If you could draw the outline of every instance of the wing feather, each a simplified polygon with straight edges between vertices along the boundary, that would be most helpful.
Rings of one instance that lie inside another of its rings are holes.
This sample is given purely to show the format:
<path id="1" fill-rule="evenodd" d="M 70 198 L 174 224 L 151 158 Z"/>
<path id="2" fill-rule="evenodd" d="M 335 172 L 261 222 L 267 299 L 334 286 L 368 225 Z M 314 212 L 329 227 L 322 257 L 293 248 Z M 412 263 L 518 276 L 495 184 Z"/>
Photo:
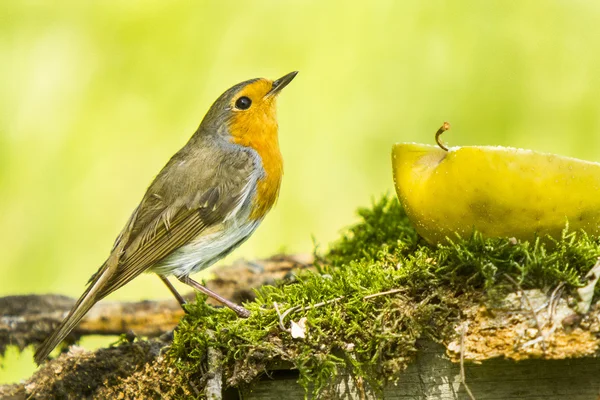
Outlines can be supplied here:
<path id="1" fill-rule="evenodd" d="M 211 151 L 207 143 L 204 152 L 193 154 L 187 145 L 174 156 L 151 184 L 143 199 L 118 237 L 107 260 L 92 277 L 87 288 L 69 314 L 36 351 L 35 360 L 39 363 L 43 361 L 54 347 L 66 337 L 95 303 L 125 284 L 201 234 L 204 230 L 222 222 L 230 215 L 238 211 L 240 203 L 246 199 L 256 183 L 256 169 L 253 156 L 245 152 L 229 154 L 219 151 Z M 194 182 L 190 182 L 189 175 L 190 168 L 201 174 Z M 197 185 L 192 191 L 189 185 Z"/>
<path id="2" fill-rule="evenodd" d="M 182 208 L 167 225 L 162 222 L 162 216 L 157 217 L 160 222 L 151 236 L 146 238 L 134 251 L 125 253 L 117 270 L 101 292 L 100 296 L 104 297 L 127 283 L 166 257 L 179 248 L 190 242 L 207 228 L 223 220 L 224 216 L 228 214 L 238 201 L 239 195 L 225 199 L 220 199 L 214 193 L 219 191 L 209 191 L 212 199 L 207 206 L 199 209 L 192 209 Z"/>

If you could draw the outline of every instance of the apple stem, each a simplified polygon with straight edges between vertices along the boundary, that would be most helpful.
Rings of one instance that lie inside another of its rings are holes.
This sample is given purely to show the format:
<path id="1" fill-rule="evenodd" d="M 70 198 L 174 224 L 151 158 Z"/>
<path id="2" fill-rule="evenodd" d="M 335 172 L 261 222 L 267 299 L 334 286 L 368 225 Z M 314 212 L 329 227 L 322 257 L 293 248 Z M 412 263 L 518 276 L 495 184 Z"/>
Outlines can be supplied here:
<path id="1" fill-rule="evenodd" d="M 448 122 L 444 122 L 443 124 L 438 130 L 435 135 L 435 138 L 436 142 L 440 148 L 448 152 L 448 148 L 442 143 L 441 138 L 442 133 L 450 129 L 450 125 Z"/>

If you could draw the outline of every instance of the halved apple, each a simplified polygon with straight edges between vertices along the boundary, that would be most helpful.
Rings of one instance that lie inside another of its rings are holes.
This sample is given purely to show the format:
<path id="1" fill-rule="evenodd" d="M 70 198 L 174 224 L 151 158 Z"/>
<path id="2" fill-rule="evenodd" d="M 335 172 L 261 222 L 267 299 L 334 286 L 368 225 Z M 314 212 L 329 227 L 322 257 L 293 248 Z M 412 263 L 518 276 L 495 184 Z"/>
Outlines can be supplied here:
<path id="1" fill-rule="evenodd" d="M 437 243 L 455 237 L 455 232 L 464 237 L 477 230 L 487 237 L 511 237 L 528 240 L 547 235 L 559 238 L 568 221 L 570 231 L 582 229 L 591 234 L 598 234 L 600 230 L 600 163 L 515 148 L 478 146 L 458 147 L 451 148 L 447 151 L 435 146 L 410 143 L 401 143 L 393 146 L 392 157 L 394 180 L 398 197 L 419 234 L 430 243 Z"/>

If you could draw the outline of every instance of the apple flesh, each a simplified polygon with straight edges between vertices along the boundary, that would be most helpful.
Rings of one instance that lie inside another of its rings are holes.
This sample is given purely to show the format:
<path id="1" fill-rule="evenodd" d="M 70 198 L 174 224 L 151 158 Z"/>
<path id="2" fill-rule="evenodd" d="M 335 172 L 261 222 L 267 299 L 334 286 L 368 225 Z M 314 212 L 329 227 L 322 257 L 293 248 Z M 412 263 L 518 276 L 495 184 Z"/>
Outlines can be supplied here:
<path id="1" fill-rule="evenodd" d="M 568 221 L 570 231 L 581 229 L 596 236 L 600 230 L 600 163 L 590 162 L 567 157 L 513 148 L 481 146 L 453 147 L 447 151 L 435 146 L 410 143 L 401 143 L 393 146 L 392 153 L 393 172 L 397 195 L 409 218 L 420 235 L 427 241 L 433 244 L 455 238 L 457 234 L 465 238 L 476 229 L 486 237 L 513 237 L 524 240 L 530 240 L 548 235 L 559 238 Z"/>

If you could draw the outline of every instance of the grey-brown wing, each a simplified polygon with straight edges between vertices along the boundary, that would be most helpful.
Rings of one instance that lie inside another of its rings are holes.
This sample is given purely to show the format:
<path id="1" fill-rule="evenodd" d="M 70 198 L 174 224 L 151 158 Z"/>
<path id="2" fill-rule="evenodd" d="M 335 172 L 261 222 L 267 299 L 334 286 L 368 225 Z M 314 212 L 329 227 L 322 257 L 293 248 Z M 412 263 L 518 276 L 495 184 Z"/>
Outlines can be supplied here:
<path id="1" fill-rule="evenodd" d="M 172 158 L 150 186 L 144 198 L 133 214 L 117 239 L 107 260 L 90 281 L 85 291 L 67 316 L 35 352 L 35 360 L 39 364 L 46 358 L 53 348 L 63 340 L 95 303 L 122 286 L 198 235 L 205 229 L 221 221 L 244 200 L 253 184 L 256 176 L 252 157 L 246 153 L 228 154 L 206 151 L 196 157 L 191 157 L 186 146 Z M 194 168 L 198 179 L 190 181 L 186 167 Z"/>
<path id="2" fill-rule="evenodd" d="M 125 284 L 201 234 L 207 228 L 222 222 L 249 194 L 254 173 L 251 159 L 245 157 L 219 165 L 209 177 L 209 185 L 194 191 L 183 193 L 174 197 L 172 192 L 177 190 L 160 182 L 150 187 L 137 212 L 137 221 L 133 223 L 127 244 L 123 248 L 115 271 L 99 293 L 99 298 L 104 297 Z M 176 177 L 170 176 L 162 179 L 173 179 L 172 183 L 177 181 Z"/>
<path id="3" fill-rule="evenodd" d="M 126 252 L 119 262 L 119 266 L 100 292 L 99 297 L 102 298 L 119 288 L 164 258 L 202 233 L 203 230 L 218 222 L 223 214 L 232 208 L 230 204 L 223 204 L 222 207 L 210 212 L 205 209 L 181 209 L 171 221 L 158 223 L 154 229 L 134 251 Z M 232 199 L 231 203 L 236 201 Z"/>

